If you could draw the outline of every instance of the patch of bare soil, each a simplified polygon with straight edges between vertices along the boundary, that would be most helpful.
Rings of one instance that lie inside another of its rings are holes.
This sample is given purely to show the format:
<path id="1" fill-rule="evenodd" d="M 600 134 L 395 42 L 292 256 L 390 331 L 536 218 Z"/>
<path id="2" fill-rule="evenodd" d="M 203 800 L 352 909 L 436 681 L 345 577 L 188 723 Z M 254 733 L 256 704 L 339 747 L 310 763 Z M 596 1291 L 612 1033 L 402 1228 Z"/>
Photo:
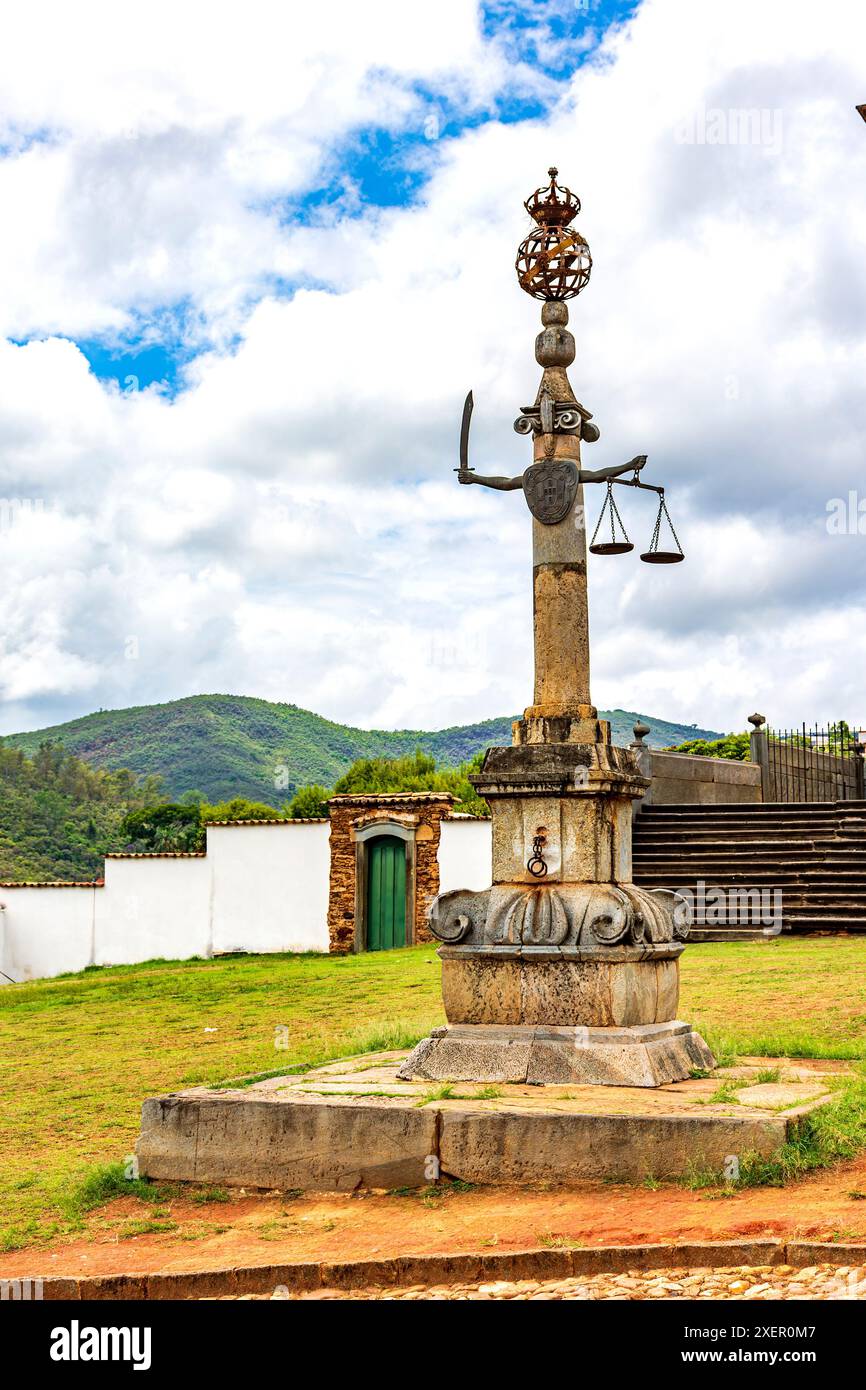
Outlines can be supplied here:
<path id="1" fill-rule="evenodd" d="M 668 1185 L 653 1188 L 588 1183 L 553 1191 L 510 1188 L 478 1188 L 397 1195 L 380 1193 L 287 1195 L 254 1193 L 203 1206 L 179 1199 L 163 1205 L 160 1217 L 176 1224 L 175 1230 L 128 1234 L 133 1222 L 146 1220 L 149 1214 L 140 1201 L 125 1197 L 106 1206 L 88 1220 L 86 1232 L 64 1242 L 0 1255 L 0 1277 L 166 1272 L 303 1261 L 343 1261 L 434 1253 L 524 1249 L 546 1244 L 586 1246 L 768 1237 L 855 1241 L 866 1240 L 866 1155 L 786 1187 L 749 1189 L 722 1196 Z"/>

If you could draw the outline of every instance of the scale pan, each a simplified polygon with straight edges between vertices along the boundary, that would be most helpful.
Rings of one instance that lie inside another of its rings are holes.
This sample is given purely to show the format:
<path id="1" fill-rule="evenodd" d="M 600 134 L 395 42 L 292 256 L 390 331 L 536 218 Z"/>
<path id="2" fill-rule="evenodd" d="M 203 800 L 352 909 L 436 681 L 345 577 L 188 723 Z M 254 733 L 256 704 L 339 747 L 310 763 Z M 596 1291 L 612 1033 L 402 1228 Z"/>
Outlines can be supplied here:
<path id="1" fill-rule="evenodd" d="M 684 555 L 680 552 L 660 551 L 648 551 L 640 555 L 641 560 L 647 563 L 656 564 L 670 564 L 679 562 L 684 559 Z"/>
<path id="2" fill-rule="evenodd" d="M 609 542 L 592 544 L 588 548 L 590 553 L 602 555 L 614 555 L 623 554 L 633 550 L 634 548 L 633 544 L 629 542 Z"/>

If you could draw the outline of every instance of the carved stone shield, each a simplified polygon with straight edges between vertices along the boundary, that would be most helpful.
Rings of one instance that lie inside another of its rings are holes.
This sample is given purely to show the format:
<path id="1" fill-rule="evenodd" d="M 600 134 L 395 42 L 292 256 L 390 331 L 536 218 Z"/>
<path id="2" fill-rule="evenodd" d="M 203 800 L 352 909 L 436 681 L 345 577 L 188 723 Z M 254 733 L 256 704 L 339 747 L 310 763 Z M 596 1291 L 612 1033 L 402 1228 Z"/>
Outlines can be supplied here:
<path id="1" fill-rule="evenodd" d="M 553 525 L 562 521 L 568 513 L 576 496 L 579 483 L 579 476 L 576 464 L 569 460 L 545 460 L 531 466 L 523 473 L 523 488 L 530 511 L 542 524 Z"/>

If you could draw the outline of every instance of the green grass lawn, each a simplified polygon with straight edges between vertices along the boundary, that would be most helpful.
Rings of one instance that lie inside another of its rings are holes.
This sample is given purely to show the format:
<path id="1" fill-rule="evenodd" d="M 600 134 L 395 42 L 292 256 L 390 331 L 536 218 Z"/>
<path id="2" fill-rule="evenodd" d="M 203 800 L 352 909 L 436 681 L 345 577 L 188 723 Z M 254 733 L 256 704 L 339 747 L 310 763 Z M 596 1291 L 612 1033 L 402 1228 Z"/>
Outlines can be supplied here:
<path id="1" fill-rule="evenodd" d="M 42 1238 L 74 1225 L 72 1194 L 93 1165 L 120 1161 L 133 1150 L 142 1098 L 183 1086 L 322 1061 L 344 1053 L 408 1045 L 442 1021 L 438 961 L 432 946 L 359 956 L 284 955 L 236 957 L 213 961 L 161 962 L 99 970 L 0 989 L 0 1233 L 0 1248 Z M 830 939 L 697 946 L 683 956 L 681 1016 L 700 1028 L 712 1046 L 741 1054 L 866 1058 L 866 938 Z"/>

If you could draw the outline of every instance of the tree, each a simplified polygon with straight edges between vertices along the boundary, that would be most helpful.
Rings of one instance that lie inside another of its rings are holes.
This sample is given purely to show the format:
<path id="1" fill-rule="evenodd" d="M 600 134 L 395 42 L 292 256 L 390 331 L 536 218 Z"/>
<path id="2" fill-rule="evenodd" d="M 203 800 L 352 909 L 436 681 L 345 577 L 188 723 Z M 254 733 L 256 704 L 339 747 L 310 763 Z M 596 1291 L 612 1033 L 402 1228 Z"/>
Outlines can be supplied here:
<path id="1" fill-rule="evenodd" d="M 307 819 L 328 818 L 328 791 L 319 784 L 309 784 L 298 789 L 287 808 L 287 815 L 294 819 Z"/>
<path id="2" fill-rule="evenodd" d="M 127 852 L 187 852 L 200 848 L 203 840 L 199 807 L 170 803 L 129 812 L 121 821 L 120 832 L 127 839 Z"/>
<path id="3" fill-rule="evenodd" d="M 842 719 L 831 724 L 828 731 L 828 748 L 830 752 L 842 756 L 848 753 L 857 740 L 848 723 Z"/>
<path id="4" fill-rule="evenodd" d="M 395 758 L 366 758 L 357 760 L 336 783 L 333 790 L 333 795 L 350 794 L 432 791 L 449 792 L 455 796 L 455 811 L 483 817 L 490 816 L 487 804 L 480 798 L 469 780 L 469 775 L 479 771 L 485 754 L 479 754 L 469 762 L 455 768 L 437 770 L 435 758 L 419 749 L 413 754 Z"/>
<path id="5" fill-rule="evenodd" d="M 750 761 L 750 735 L 746 732 L 741 733 L 731 733 L 718 740 L 706 740 L 700 739 L 690 740 L 661 751 L 689 754 L 695 756 L 704 756 L 739 761 Z"/>
<path id="6" fill-rule="evenodd" d="M 110 771 L 94 767 L 64 750 L 60 744 L 44 743 L 32 760 L 17 749 L 0 747 L 0 878 L 12 881 L 69 879 L 86 881 L 102 873 L 104 853 L 120 850 L 130 841 L 120 827 L 126 815 L 165 800 L 160 779 L 151 777 L 141 781 L 126 769 Z"/>
<path id="7" fill-rule="evenodd" d="M 227 801 L 214 804 L 202 804 L 199 808 L 201 820 L 203 824 L 221 821 L 269 820 L 281 820 L 285 818 L 283 813 L 269 805 L 253 801 L 243 797 L 235 797 Z"/>
<path id="8" fill-rule="evenodd" d="M 436 771 L 435 759 L 418 748 L 413 754 L 394 758 L 379 757 L 358 759 L 334 785 L 334 794 L 384 793 L 394 791 L 442 790 L 437 784 L 441 777 Z"/>

